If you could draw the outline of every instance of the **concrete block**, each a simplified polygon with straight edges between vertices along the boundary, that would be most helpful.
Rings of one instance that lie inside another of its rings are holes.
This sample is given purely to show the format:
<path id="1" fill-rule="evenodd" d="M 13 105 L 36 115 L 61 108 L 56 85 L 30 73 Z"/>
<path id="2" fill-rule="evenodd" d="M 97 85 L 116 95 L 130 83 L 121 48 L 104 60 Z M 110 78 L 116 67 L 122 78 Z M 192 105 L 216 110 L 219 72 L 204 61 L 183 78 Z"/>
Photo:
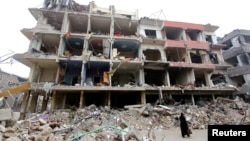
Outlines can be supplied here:
<path id="1" fill-rule="evenodd" d="M 12 118 L 12 113 L 11 109 L 0 109 L 0 113 L 1 117 L 0 115 L 0 121 L 3 121 L 8 120 Z"/>
<path id="2" fill-rule="evenodd" d="M 19 120 L 20 116 L 20 112 L 13 112 L 13 116 L 12 119 L 16 121 Z"/>

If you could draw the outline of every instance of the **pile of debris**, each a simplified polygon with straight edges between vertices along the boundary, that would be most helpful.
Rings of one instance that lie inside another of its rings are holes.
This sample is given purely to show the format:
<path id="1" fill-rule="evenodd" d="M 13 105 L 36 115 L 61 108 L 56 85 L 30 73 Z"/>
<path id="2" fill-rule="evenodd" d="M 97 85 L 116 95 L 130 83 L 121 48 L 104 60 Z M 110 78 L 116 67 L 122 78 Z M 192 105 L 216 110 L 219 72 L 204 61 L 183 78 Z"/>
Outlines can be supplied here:
<path id="1" fill-rule="evenodd" d="M 223 98 L 218 98 L 213 102 L 209 102 L 203 101 L 197 102 L 197 105 L 192 105 L 188 104 L 175 106 L 176 105 L 158 105 L 152 106 L 151 104 L 139 105 L 128 105 L 121 109 L 112 109 L 106 106 L 100 107 L 93 105 L 75 111 L 70 109 L 57 110 L 53 112 L 47 112 L 40 114 L 35 114 L 35 113 L 27 115 L 25 120 L 17 120 L 13 118 L 2 122 L 0 126 L 0 140 L 11 141 L 42 141 L 46 140 L 51 141 L 59 141 L 66 140 L 71 141 L 75 140 L 88 141 L 103 141 L 110 140 L 119 141 L 123 140 L 130 141 L 135 141 L 144 140 L 149 137 L 150 132 L 158 130 L 167 130 L 172 128 L 176 128 L 179 126 L 179 122 L 178 118 L 182 112 L 185 113 L 187 119 L 193 129 L 206 129 L 208 124 L 250 124 L 249 108 L 249 104 L 239 99 L 234 100 Z M 145 134 L 141 134 L 143 130 Z"/>

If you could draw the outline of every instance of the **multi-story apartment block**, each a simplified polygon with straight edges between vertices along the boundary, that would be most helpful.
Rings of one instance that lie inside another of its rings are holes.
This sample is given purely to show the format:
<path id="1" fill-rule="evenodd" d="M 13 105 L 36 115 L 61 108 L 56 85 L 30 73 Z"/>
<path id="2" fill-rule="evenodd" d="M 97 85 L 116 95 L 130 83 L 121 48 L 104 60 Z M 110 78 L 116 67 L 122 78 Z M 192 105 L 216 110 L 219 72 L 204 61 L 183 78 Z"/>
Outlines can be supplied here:
<path id="1" fill-rule="evenodd" d="M 248 30 L 242 30 L 236 29 L 229 33 L 219 40 L 219 42 L 226 45 L 223 49 L 223 56 L 226 62 L 227 62 L 233 66 L 227 70 L 228 75 L 230 78 L 232 84 L 236 86 L 240 89 L 237 93 L 238 94 L 247 94 L 249 98 L 250 90 L 250 40 L 250 31 Z"/>
<path id="2" fill-rule="evenodd" d="M 23 54 L 16 54 L 14 58 L 31 68 L 29 79 L 32 84 L 32 88 L 26 91 L 21 112 L 25 113 L 26 111 L 35 112 L 38 96 L 43 97 L 41 111 L 46 110 L 49 101 L 50 110 L 64 108 L 71 106 L 81 107 L 92 104 L 116 107 L 123 107 L 124 105 L 152 103 L 157 102 L 166 102 L 166 98 L 172 98 L 177 101 L 186 100 L 190 100 L 194 105 L 201 96 L 208 96 L 212 99 L 219 95 L 232 95 L 234 89 L 226 86 L 228 80 L 225 72 L 229 66 L 225 64 L 222 56 L 221 49 L 223 45 L 217 43 L 215 32 L 218 26 L 195 24 L 138 17 L 138 11 L 131 12 L 118 10 L 113 6 L 106 8 L 98 7 L 94 2 L 90 2 L 89 5 L 81 5 L 76 3 L 56 4 L 46 3 L 43 8 L 29 8 L 31 13 L 37 21 L 37 25 L 33 28 L 29 29 L 23 29 L 22 32 L 30 41 L 30 45 L 28 51 Z M 27 101 L 31 103 L 29 107 Z"/>

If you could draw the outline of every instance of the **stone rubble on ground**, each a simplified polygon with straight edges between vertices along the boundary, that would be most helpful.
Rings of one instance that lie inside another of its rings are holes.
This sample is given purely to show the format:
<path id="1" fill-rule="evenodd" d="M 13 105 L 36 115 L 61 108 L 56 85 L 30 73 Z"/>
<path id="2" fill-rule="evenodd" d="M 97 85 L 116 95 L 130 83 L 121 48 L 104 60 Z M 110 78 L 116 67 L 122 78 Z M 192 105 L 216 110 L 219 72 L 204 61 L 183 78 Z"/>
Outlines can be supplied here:
<path id="1" fill-rule="evenodd" d="M 145 141 L 154 140 L 154 134 L 153 130 L 167 130 L 173 128 L 178 128 L 179 124 L 178 118 L 181 112 L 185 113 L 186 118 L 190 124 L 190 126 L 193 130 L 198 129 L 206 129 L 208 124 L 250 124 L 249 106 L 250 104 L 239 99 L 233 100 L 222 98 L 217 98 L 214 102 L 198 101 L 196 105 L 186 104 L 180 105 L 158 105 L 152 106 L 151 104 L 139 105 L 128 105 L 123 108 L 125 109 L 111 109 L 107 106 L 101 107 L 97 107 L 94 105 L 90 105 L 84 108 L 75 110 L 67 109 L 56 110 L 53 112 L 46 112 L 38 114 L 35 113 L 27 115 L 25 120 L 16 120 L 16 117 L 12 119 L 0 121 L 0 140 L 11 141 L 71 141 L 77 140 L 84 141 Z M 138 131 L 147 131 L 147 134 L 143 135 Z M 5 113 L 6 113 L 6 110 L 1 110 Z"/>

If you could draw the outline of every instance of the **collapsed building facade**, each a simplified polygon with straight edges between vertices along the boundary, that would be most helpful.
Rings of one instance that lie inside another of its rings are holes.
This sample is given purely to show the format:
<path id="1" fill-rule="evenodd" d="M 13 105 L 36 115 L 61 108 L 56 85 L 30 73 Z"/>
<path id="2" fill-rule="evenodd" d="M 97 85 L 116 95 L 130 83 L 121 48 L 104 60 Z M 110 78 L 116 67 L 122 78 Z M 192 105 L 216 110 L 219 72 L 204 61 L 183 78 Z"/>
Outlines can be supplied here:
<path id="1" fill-rule="evenodd" d="M 249 100 L 250 88 L 250 54 L 249 56 L 250 51 L 249 47 L 250 39 L 250 31 L 248 30 L 242 30 L 236 29 L 229 33 L 219 40 L 219 42 L 226 45 L 223 49 L 223 56 L 226 62 L 227 62 L 233 66 L 233 67 L 228 69 L 228 75 L 231 81 L 231 85 L 232 84 L 236 86 L 239 87 L 240 90 L 235 93 L 238 94 L 245 94 L 248 98 Z"/>
<path id="2" fill-rule="evenodd" d="M 217 43 L 215 32 L 219 27 L 209 24 L 206 25 L 146 18 L 148 17 L 139 18 L 137 11 L 131 12 L 118 10 L 113 6 L 106 8 L 98 7 L 93 1 L 86 5 L 81 5 L 70 1 L 67 3 L 61 4 L 45 3 L 43 8 L 30 8 L 29 10 L 37 21 L 36 27 L 29 29 L 22 29 L 21 31 L 30 41 L 29 50 L 22 54 L 16 54 L 12 57 L 31 68 L 29 79 L 33 87 L 26 90 L 23 99 L 21 107 L 21 113 L 32 112 L 42 112 L 46 110 L 62 109 L 74 106 L 80 108 L 91 104 L 100 105 L 105 105 L 119 108 L 127 105 L 153 103 L 157 101 L 161 103 L 167 103 L 169 98 L 179 102 L 185 102 L 189 101 L 195 104 L 202 97 L 213 99 L 220 95 L 232 96 L 235 89 L 226 85 L 229 81 L 225 71 L 231 66 L 224 62 L 221 50 L 225 45 Z"/>

